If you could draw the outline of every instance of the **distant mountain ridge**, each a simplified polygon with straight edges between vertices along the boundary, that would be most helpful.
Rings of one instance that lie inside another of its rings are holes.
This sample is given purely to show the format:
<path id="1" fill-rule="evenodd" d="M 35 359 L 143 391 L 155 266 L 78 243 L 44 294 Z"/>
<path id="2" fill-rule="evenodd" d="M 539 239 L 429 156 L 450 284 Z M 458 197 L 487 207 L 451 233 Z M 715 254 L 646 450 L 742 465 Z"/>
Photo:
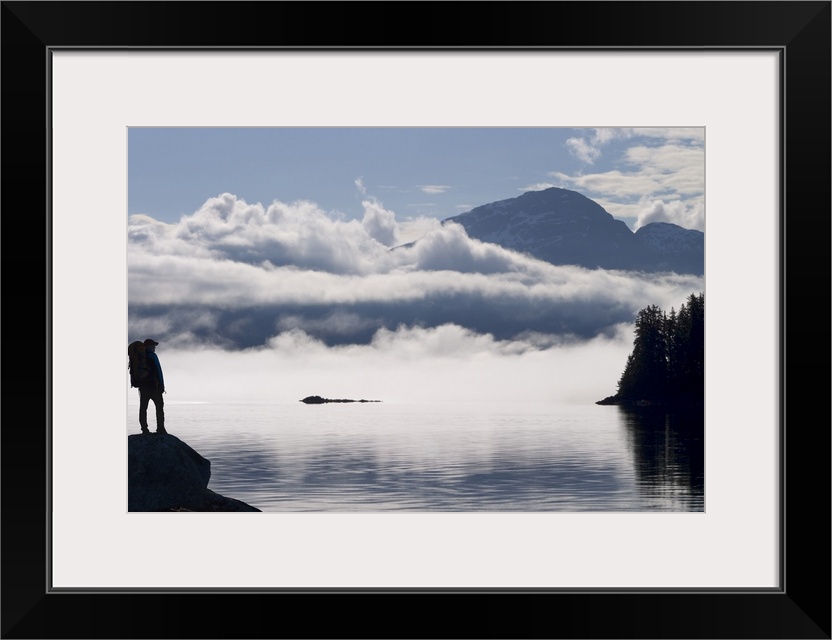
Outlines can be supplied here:
<path id="1" fill-rule="evenodd" d="M 451 222 L 462 225 L 470 237 L 505 247 L 557 265 L 576 265 L 588 268 L 620 269 L 650 272 L 671 271 L 682 274 L 704 275 L 704 233 L 668 223 L 650 223 L 633 233 L 623 221 L 617 220 L 597 203 L 576 191 L 553 187 L 544 190 L 527 192 L 517 197 L 482 205 L 462 214 L 443 220 L 443 224 Z"/>

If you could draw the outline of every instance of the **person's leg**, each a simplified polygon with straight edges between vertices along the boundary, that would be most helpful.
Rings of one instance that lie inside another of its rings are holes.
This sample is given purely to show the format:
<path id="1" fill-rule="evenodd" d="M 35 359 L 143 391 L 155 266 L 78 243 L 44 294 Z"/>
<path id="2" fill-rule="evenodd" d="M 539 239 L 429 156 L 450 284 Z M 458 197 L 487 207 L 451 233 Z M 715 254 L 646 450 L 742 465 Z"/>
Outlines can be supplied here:
<path id="1" fill-rule="evenodd" d="M 149 433 L 147 421 L 147 410 L 150 398 L 149 392 L 140 388 L 139 391 L 140 400 L 139 411 L 139 421 L 142 433 Z"/>
<path id="2" fill-rule="evenodd" d="M 157 390 L 153 396 L 154 403 L 156 411 L 156 433 L 167 433 L 165 427 L 163 392 Z"/>

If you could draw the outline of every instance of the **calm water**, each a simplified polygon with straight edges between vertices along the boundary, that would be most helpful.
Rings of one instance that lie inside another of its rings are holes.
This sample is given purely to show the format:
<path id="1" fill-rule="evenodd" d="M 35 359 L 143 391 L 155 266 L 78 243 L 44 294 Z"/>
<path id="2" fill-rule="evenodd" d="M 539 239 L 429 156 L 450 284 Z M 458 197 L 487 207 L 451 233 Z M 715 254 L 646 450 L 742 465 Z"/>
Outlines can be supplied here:
<path id="1" fill-rule="evenodd" d="M 290 404 L 166 404 L 167 429 L 211 461 L 210 490 L 244 501 L 266 512 L 469 511 L 704 511 L 703 418 L 656 411 L 629 412 L 613 406 L 506 406 L 359 404 L 305 405 L 299 402 Z M 138 433 L 137 406 L 129 405 L 128 433 Z M 152 404 L 149 423 L 154 430 Z"/>

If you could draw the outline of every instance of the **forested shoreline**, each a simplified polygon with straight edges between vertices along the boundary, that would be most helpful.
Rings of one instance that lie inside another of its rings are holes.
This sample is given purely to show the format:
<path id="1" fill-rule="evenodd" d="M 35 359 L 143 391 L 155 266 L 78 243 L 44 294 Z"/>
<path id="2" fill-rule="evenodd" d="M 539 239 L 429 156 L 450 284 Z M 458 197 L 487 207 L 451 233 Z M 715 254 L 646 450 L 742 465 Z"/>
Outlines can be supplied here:
<path id="1" fill-rule="evenodd" d="M 650 406 L 702 406 L 704 399 L 704 293 L 690 294 L 677 312 L 673 308 L 667 313 L 655 305 L 644 308 L 637 314 L 633 348 L 619 381 L 617 393 L 597 402 L 602 405 Z"/>

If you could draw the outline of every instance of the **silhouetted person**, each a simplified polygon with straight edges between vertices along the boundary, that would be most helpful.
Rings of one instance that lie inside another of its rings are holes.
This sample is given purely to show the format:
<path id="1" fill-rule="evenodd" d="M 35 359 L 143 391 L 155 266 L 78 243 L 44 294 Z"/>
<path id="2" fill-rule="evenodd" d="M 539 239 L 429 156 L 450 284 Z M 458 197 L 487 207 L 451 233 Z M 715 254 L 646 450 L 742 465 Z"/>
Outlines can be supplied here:
<path id="1" fill-rule="evenodd" d="M 139 387 L 140 404 L 139 411 L 139 417 L 142 433 L 149 433 L 147 419 L 147 411 L 150 400 L 154 402 L 156 413 L 156 433 L 163 434 L 167 433 L 164 426 L 164 405 L 163 394 L 165 390 L 162 369 L 158 357 L 155 352 L 155 348 L 159 343 L 149 338 L 144 341 L 147 359 L 148 375 Z"/>

